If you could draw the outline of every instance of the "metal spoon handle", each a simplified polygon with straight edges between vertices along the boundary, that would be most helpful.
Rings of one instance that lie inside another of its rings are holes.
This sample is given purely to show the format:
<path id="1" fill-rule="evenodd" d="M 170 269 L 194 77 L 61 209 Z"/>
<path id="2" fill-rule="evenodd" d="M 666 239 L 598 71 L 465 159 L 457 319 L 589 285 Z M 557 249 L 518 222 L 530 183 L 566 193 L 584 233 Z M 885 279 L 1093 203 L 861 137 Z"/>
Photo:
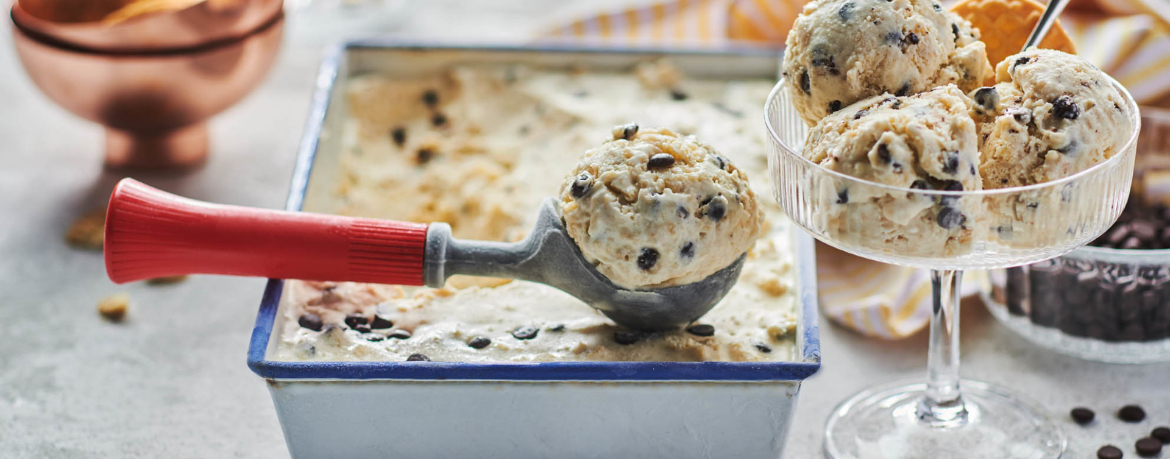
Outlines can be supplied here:
<path id="1" fill-rule="evenodd" d="M 1045 10 L 1040 18 L 1023 48 L 1025 50 L 1038 45 L 1046 35 L 1061 13 L 1071 0 L 1049 0 Z"/>

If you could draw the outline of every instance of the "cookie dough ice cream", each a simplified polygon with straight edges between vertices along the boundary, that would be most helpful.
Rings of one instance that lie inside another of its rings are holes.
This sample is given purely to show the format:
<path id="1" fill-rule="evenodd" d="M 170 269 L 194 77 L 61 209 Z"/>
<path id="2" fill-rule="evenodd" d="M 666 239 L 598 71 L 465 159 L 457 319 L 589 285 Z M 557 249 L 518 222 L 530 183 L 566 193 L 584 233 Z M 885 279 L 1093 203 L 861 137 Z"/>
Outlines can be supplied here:
<path id="1" fill-rule="evenodd" d="M 776 82 L 768 78 L 731 80 L 689 78 L 665 62 L 644 62 L 627 71 L 565 71 L 513 65 L 461 65 L 421 78 L 367 74 L 346 81 L 348 117 L 322 141 L 341 144 L 337 155 L 319 155 L 304 210 L 387 219 L 448 222 L 458 238 L 517 241 L 531 228 L 543 198 L 557 195 L 569 169 L 578 164 L 584 152 L 612 139 L 610 128 L 636 119 L 644 126 L 669 126 L 682 140 L 686 134 L 701 139 L 742 170 L 766 170 L 765 127 L 755 115 Z M 750 247 L 739 280 L 723 300 L 692 330 L 645 334 L 624 329 L 577 299 L 545 284 L 485 278 L 451 278 L 442 289 L 287 281 L 274 334 L 279 340 L 270 352 L 271 359 L 289 361 L 401 361 L 422 356 L 434 361 L 491 362 L 574 361 L 784 361 L 795 359 L 797 284 L 791 239 L 794 228 L 774 202 L 760 199 L 765 227 Z M 756 197 L 771 192 L 767 180 L 750 183 Z M 700 202 L 690 204 L 691 220 Z"/>
<path id="2" fill-rule="evenodd" d="M 980 170 L 987 188 L 1017 187 L 1050 181 L 1076 173 L 1108 159 L 1121 149 L 1132 133 L 1133 126 L 1122 94 L 1102 72 L 1078 56 L 1051 50 L 1033 49 L 1009 57 L 997 66 L 997 85 L 976 89 L 970 94 L 975 103 L 971 112 L 978 125 L 982 155 Z"/>
<path id="3" fill-rule="evenodd" d="M 787 88 L 794 105 L 802 118 L 811 126 L 827 115 L 868 97 L 886 93 L 903 96 L 919 93 L 951 82 L 967 92 L 983 85 L 993 72 L 977 30 L 971 27 L 970 23 L 929 0 L 815 0 L 806 5 L 788 36 L 783 68 Z"/>
<path id="4" fill-rule="evenodd" d="M 982 181 L 977 169 L 979 162 L 975 125 L 969 115 L 970 101 L 956 86 L 948 85 L 910 97 L 878 96 L 867 99 L 826 117 L 810 131 L 803 153 L 810 160 L 828 169 L 864 180 L 907 189 L 966 191 L 982 189 Z M 825 177 L 818 185 L 825 228 L 835 238 L 846 244 L 856 244 L 904 255 L 957 255 L 969 250 L 977 202 L 967 198 L 920 195 Z"/>
<path id="5" fill-rule="evenodd" d="M 617 285 L 630 289 L 663 287 L 697 282 L 729 265 L 748 250 L 759 235 L 763 217 L 745 174 L 728 159 L 694 138 L 663 129 L 649 129 L 630 124 L 613 128 L 613 139 L 587 152 L 578 165 L 568 176 L 559 194 L 566 228 L 586 258 Z"/>

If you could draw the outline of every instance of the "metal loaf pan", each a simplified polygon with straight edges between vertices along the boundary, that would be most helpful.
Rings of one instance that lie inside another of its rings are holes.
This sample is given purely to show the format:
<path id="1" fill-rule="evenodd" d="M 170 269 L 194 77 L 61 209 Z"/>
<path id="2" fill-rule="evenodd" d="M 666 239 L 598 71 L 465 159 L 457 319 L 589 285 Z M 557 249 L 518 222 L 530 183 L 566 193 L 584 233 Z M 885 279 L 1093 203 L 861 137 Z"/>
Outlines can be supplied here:
<path id="1" fill-rule="evenodd" d="M 266 359 L 274 345 L 283 280 L 269 280 L 262 300 L 248 354 L 249 368 L 267 380 L 291 455 L 295 458 L 445 457 L 512 458 L 545 457 L 780 458 L 802 381 L 817 371 L 821 363 L 817 311 L 814 246 L 811 236 L 793 229 L 799 300 L 796 361 L 768 363 L 703 362 L 610 362 L 482 363 L 426 362 L 283 362 Z M 345 85 L 350 75 L 376 72 L 399 76 L 431 75 L 456 63 L 524 63 L 546 68 L 629 69 L 635 62 L 666 56 L 687 75 L 700 78 L 776 78 L 780 59 L 775 51 L 697 52 L 514 47 L 498 48 L 405 45 L 378 41 L 352 41 L 333 50 L 321 66 L 308 125 L 299 153 L 286 209 L 331 212 L 340 146 L 340 126 L 346 116 Z"/>

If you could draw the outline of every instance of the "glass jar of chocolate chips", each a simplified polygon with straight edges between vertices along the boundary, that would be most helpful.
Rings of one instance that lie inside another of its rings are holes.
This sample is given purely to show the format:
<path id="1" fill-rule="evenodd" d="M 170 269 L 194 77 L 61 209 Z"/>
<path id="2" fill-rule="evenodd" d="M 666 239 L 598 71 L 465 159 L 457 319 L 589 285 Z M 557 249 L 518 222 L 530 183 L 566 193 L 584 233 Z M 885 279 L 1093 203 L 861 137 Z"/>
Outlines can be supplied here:
<path id="1" fill-rule="evenodd" d="M 1170 361 L 1170 204 L 1170 112 L 1142 107 L 1142 130 L 1138 142 L 1133 194 L 1119 219 L 1110 230 L 1087 246 L 1057 258 L 1022 267 L 989 271 L 983 283 L 983 300 L 993 315 L 1005 325 L 1035 343 L 1059 352 L 1091 360 L 1121 363 L 1140 363 Z"/>

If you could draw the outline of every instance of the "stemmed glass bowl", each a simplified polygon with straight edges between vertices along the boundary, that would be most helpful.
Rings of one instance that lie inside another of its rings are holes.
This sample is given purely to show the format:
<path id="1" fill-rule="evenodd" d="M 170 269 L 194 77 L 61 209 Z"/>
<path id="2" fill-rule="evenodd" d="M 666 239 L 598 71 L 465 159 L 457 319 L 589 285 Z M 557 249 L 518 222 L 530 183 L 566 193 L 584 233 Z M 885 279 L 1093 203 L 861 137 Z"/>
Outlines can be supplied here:
<path id="1" fill-rule="evenodd" d="M 959 295 L 962 270 L 1014 267 L 1056 257 L 1094 240 L 1111 226 L 1125 206 L 1130 190 L 1140 118 L 1137 105 L 1119 82 L 1109 80 L 1125 97 L 1125 110 L 1132 121 L 1133 132 L 1109 159 L 1068 177 L 1031 186 L 975 191 L 925 190 L 897 187 L 859 179 L 817 165 L 801 154 L 808 130 L 792 104 L 782 79 L 772 91 L 764 108 L 768 131 L 769 167 L 776 199 L 792 220 L 822 242 L 855 255 L 887 263 L 932 270 L 933 301 L 926 382 L 879 387 L 859 393 L 842 403 L 830 416 L 826 424 L 825 451 L 831 458 L 1059 458 L 1067 444 L 1060 429 L 1040 408 L 1005 388 L 959 378 Z"/>

